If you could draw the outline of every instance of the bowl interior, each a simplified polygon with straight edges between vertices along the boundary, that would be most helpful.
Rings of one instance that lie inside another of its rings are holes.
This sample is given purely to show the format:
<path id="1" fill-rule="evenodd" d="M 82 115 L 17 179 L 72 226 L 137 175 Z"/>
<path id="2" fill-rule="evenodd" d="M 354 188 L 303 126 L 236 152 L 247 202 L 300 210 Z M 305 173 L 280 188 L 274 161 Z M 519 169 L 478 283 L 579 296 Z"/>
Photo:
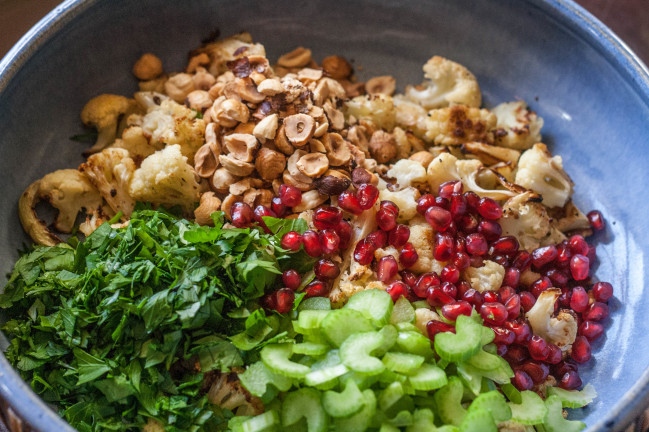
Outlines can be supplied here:
<path id="1" fill-rule="evenodd" d="M 598 279 L 612 282 L 617 296 L 611 303 L 612 317 L 606 321 L 607 336 L 594 344 L 594 360 L 582 368 L 582 378 L 596 387 L 600 397 L 588 408 L 573 411 L 572 417 L 582 419 L 594 430 L 620 429 L 647 394 L 645 371 L 649 363 L 649 320 L 644 319 L 649 300 L 643 293 L 649 243 L 645 230 L 649 206 L 643 198 L 649 147 L 643 145 L 649 135 L 649 95 L 647 81 L 621 65 L 630 60 L 623 53 L 613 54 L 603 46 L 616 43 L 594 30 L 576 27 L 577 15 L 559 16 L 557 10 L 572 9 L 572 4 L 509 0 L 441 0 L 379 1 L 359 0 L 354 2 L 245 0 L 234 2 L 199 0 L 179 3 L 157 0 L 134 2 L 118 0 L 109 2 L 67 2 L 71 10 L 46 34 L 33 52 L 24 51 L 27 60 L 4 76 L 13 76 L 4 88 L 0 78 L 0 171 L 4 177 L 0 197 L 0 270 L 7 273 L 18 255 L 17 251 L 27 240 L 17 219 L 17 201 L 23 189 L 32 181 L 55 169 L 77 166 L 87 145 L 69 140 L 72 135 L 84 132 L 78 116 L 86 101 L 99 93 L 131 94 L 138 88 L 130 72 L 133 62 L 144 52 L 154 52 L 163 59 L 166 71 L 179 71 L 186 62 L 187 52 L 217 29 L 223 37 L 246 29 L 265 46 L 271 60 L 301 44 L 312 49 L 316 60 L 335 53 L 353 60 L 361 79 L 384 74 L 394 75 L 400 88 L 423 79 L 421 67 L 431 55 L 441 55 L 467 66 L 478 78 L 487 106 L 523 98 L 545 121 L 543 137 L 554 153 L 562 155 L 565 168 L 576 184 L 574 199 L 582 210 L 600 209 L 608 222 L 607 230 L 597 235 L 599 263 L 596 272 Z M 55 424 L 42 430 L 60 430 Z"/>

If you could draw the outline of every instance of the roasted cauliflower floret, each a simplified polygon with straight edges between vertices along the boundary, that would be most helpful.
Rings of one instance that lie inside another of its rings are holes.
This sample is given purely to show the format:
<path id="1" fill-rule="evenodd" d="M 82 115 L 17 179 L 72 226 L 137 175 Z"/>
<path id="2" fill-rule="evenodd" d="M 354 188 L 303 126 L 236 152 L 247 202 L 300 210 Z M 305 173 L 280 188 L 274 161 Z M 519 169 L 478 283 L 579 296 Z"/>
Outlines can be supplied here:
<path id="1" fill-rule="evenodd" d="M 127 150 L 131 158 L 138 164 L 145 158 L 161 148 L 161 145 L 152 145 L 146 137 L 141 127 L 137 126 L 132 126 L 124 130 L 121 137 L 117 139 L 111 147 L 120 148 Z"/>
<path id="2" fill-rule="evenodd" d="M 436 260 L 433 255 L 434 235 L 434 229 L 422 218 L 418 217 L 410 221 L 409 227 L 410 229 L 410 236 L 409 240 L 417 251 L 418 255 L 418 259 L 413 266 L 408 269 L 414 273 L 419 274 L 429 272 L 433 272 L 440 273 L 443 268 L 445 263 Z"/>
<path id="3" fill-rule="evenodd" d="M 210 372 L 205 381 L 212 381 L 207 394 L 209 402 L 220 407 L 231 411 L 237 415 L 257 415 L 263 412 L 263 403 L 259 398 L 252 395 L 242 385 L 235 372 L 226 373 L 216 372 Z"/>
<path id="4" fill-rule="evenodd" d="M 485 260 L 483 267 L 469 267 L 463 272 L 463 276 L 466 281 L 470 283 L 471 287 L 482 293 L 488 291 L 496 291 L 500 289 L 505 275 L 505 270 L 503 266 L 493 261 Z"/>
<path id="5" fill-rule="evenodd" d="M 521 150 L 528 149 L 534 144 L 541 141 L 541 130 L 544 122 L 542 118 L 537 116 L 537 114 L 527 108 L 527 104 L 523 101 L 503 103 L 493 108 L 491 112 L 497 116 L 497 129 L 494 133 L 495 139 L 495 143 L 500 146 Z"/>
<path id="6" fill-rule="evenodd" d="M 129 195 L 129 188 L 132 177 L 135 170 L 135 163 L 129 156 L 129 152 L 121 148 L 108 148 L 100 152 L 89 157 L 86 163 L 82 164 L 79 169 L 86 174 L 95 187 L 96 187 L 114 212 L 121 211 L 127 219 L 131 214 L 135 204 L 135 200 Z"/>
<path id="7" fill-rule="evenodd" d="M 463 105 L 457 105 L 449 107 L 431 110 L 425 120 L 426 130 L 423 139 L 436 145 L 455 146 L 460 145 L 467 142 L 474 141 L 493 143 L 493 135 L 492 131 L 496 125 L 497 120 L 496 116 L 487 110 Z"/>
<path id="8" fill-rule="evenodd" d="M 543 199 L 543 204 L 548 207 L 563 207 L 572 194 L 573 190 L 573 182 L 564 170 L 561 156 L 552 156 L 545 144 L 538 143 L 522 154 L 519 160 L 519 167 L 515 179 L 515 183 L 542 195 Z"/>
<path id="9" fill-rule="evenodd" d="M 187 162 L 187 157 L 183 156 L 178 145 L 170 145 L 146 158 L 138 169 L 134 172 L 129 191 L 133 198 L 140 201 L 169 206 L 180 205 L 186 210 L 192 209 L 194 203 L 198 201 L 199 186 L 195 178 L 193 169 Z"/>
<path id="10" fill-rule="evenodd" d="M 396 95 L 393 97 L 393 101 L 395 108 L 395 116 L 396 124 L 407 130 L 411 131 L 418 137 L 423 138 L 426 131 L 426 126 L 427 110 L 420 105 L 408 99 L 402 95 Z"/>
<path id="11" fill-rule="evenodd" d="M 206 53 L 210 60 L 208 70 L 212 75 L 217 76 L 229 70 L 226 63 L 241 57 L 262 56 L 266 55 L 264 46 L 257 43 L 253 43 L 252 36 L 247 32 L 243 32 L 212 43 L 208 43 L 192 53 L 194 55 L 198 55 L 202 53 Z"/>
<path id="12" fill-rule="evenodd" d="M 390 178 L 395 178 L 400 189 L 409 187 L 414 183 L 419 183 L 427 181 L 426 169 L 422 165 L 422 164 L 416 161 L 405 159 L 401 159 L 394 164 L 386 173 Z"/>
<path id="13" fill-rule="evenodd" d="M 433 56 L 423 67 L 426 80 L 418 87 L 407 86 L 405 94 L 411 100 L 417 103 L 427 110 L 449 106 L 449 104 L 460 104 L 478 108 L 481 104 L 481 92 L 476 78 L 469 70 L 460 64 L 439 56 Z"/>
<path id="14" fill-rule="evenodd" d="M 193 157 L 196 152 L 205 142 L 205 121 L 196 117 L 198 113 L 190 109 L 171 100 L 165 100 L 160 105 L 156 105 L 150 109 L 148 113 L 142 118 L 141 126 L 146 136 L 150 137 L 150 143 L 154 148 L 164 144 L 169 145 L 179 144 L 182 154 L 188 158 L 190 163 L 193 163 Z"/>
<path id="15" fill-rule="evenodd" d="M 577 333 L 577 321 L 574 315 L 567 310 L 560 310 L 556 316 L 553 316 L 555 303 L 561 294 L 561 290 L 556 288 L 550 288 L 540 294 L 532 308 L 525 314 L 532 328 L 533 333 L 544 338 L 547 342 L 555 344 L 563 351 L 569 350 L 575 340 Z"/>
<path id="16" fill-rule="evenodd" d="M 551 209 L 552 221 L 552 226 L 563 233 L 570 233 L 574 232 L 579 233 L 584 236 L 590 235 L 592 231 L 590 224 L 587 218 L 574 203 L 572 200 L 569 200 L 563 208 L 557 208 Z"/>
<path id="17" fill-rule="evenodd" d="M 380 182 L 379 187 L 380 192 L 378 201 L 388 200 L 393 202 L 399 207 L 399 212 L 397 220 L 402 223 L 411 219 L 417 214 L 416 209 L 416 201 L 420 196 L 420 192 L 415 188 L 409 186 L 397 191 L 393 192 L 382 186 L 383 182 Z"/>
<path id="18" fill-rule="evenodd" d="M 81 113 L 81 120 L 87 126 L 96 128 L 98 136 L 97 140 L 93 146 L 84 153 L 91 154 L 99 151 L 113 143 L 118 134 L 118 130 L 120 121 L 120 117 L 126 117 L 137 110 L 137 105 L 133 99 L 129 99 L 123 96 L 108 94 L 103 94 L 93 98 L 86 103 Z"/>
<path id="19" fill-rule="evenodd" d="M 345 102 L 343 107 L 346 120 L 351 116 L 359 120 L 365 120 L 373 122 L 378 127 L 390 131 L 395 127 L 396 112 L 392 98 L 389 96 L 381 94 L 358 96 Z"/>

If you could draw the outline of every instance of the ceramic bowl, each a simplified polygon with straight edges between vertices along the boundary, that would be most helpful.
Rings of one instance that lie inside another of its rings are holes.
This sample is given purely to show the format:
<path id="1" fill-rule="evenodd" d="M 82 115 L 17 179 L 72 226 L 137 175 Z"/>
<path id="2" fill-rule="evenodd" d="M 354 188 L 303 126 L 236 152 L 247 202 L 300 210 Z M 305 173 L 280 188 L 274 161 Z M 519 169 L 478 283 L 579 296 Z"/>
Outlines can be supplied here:
<path id="1" fill-rule="evenodd" d="M 575 200 L 582 209 L 600 208 L 608 223 L 606 231 L 597 235 L 599 264 L 596 277 L 614 283 L 615 291 L 606 336 L 594 344 L 594 359 L 581 369 L 584 381 L 592 383 L 600 395 L 593 404 L 570 415 L 586 422 L 590 431 L 620 430 L 647 406 L 649 390 L 649 318 L 649 296 L 644 294 L 649 248 L 647 187 L 649 159 L 649 72 L 618 38 L 580 7 L 568 0 L 414 0 L 296 1 L 262 0 L 173 2 L 166 0 L 66 1 L 35 26 L 0 63 L 0 271 L 9 271 L 20 247 L 28 241 L 17 219 L 17 202 L 22 191 L 30 182 L 55 169 L 78 166 L 85 146 L 68 138 L 83 131 L 78 115 L 87 100 L 100 93 L 133 94 L 137 85 L 130 72 L 133 62 L 147 50 L 162 57 L 166 71 L 181 70 L 189 51 L 215 30 L 226 36 L 245 29 L 266 46 L 270 59 L 299 45 L 310 47 L 317 59 L 336 53 L 347 57 L 363 68 L 359 76 L 393 74 L 400 85 L 422 81 L 421 65 L 434 54 L 456 60 L 474 72 L 480 82 L 486 106 L 521 98 L 545 119 L 544 138 L 553 151 L 563 156 L 566 169 L 576 183 Z M 39 432 L 71 430 L 29 390 L 5 360 L 0 356 L 0 395 L 15 412 Z"/>

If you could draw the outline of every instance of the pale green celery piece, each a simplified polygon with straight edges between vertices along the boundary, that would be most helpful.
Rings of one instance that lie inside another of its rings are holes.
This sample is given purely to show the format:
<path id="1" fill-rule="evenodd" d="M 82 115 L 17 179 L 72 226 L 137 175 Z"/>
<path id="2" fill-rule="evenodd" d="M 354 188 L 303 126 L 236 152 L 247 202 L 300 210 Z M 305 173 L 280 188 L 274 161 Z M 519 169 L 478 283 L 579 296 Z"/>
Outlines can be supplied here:
<path id="1" fill-rule="evenodd" d="M 420 367 L 426 359 L 422 356 L 407 353 L 389 352 L 384 355 L 382 360 L 388 369 L 392 371 L 406 374 L 414 371 Z"/>
<path id="2" fill-rule="evenodd" d="M 371 323 L 361 312 L 351 309 L 338 309 L 330 312 L 321 322 L 321 329 L 323 333 L 334 346 L 340 347 L 343 342 L 351 335 L 355 333 L 373 331 L 374 327 Z"/>
<path id="3" fill-rule="evenodd" d="M 379 289 L 368 289 L 357 293 L 350 297 L 344 308 L 358 310 L 371 320 L 374 325 L 378 328 L 382 327 L 388 323 L 393 309 L 393 303 L 391 297 L 386 291 Z"/>
<path id="4" fill-rule="evenodd" d="M 429 391 L 444 387 L 448 382 L 446 374 L 443 370 L 434 365 L 428 364 L 423 364 L 420 368 L 413 372 L 409 377 L 409 382 L 415 390 Z"/>
<path id="5" fill-rule="evenodd" d="M 378 400 L 378 404 L 381 411 L 386 411 L 399 401 L 405 394 L 403 386 L 400 382 L 394 382 L 387 386 L 380 394 Z"/>
<path id="6" fill-rule="evenodd" d="M 300 419 L 305 418 L 307 422 L 308 432 L 324 432 L 328 430 L 328 417 L 322 405 L 320 392 L 316 390 L 308 388 L 302 388 L 287 394 L 283 402 L 282 409 L 282 426 L 289 426 L 297 423 Z"/>
<path id="7" fill-rule="evenodd" d="M 273 372 L 292 378 L 303 378 L 311 371 L 310 367 L 291 361 L 292 349 L 293 344 L 270 344 L 263 347 L 260 353 L 261 359 L 265 366 L 269 368 Z"/>
<path id="8" fill-rule="evenodd" d="M 535 393 L 529 390 L 521 392 L 521 398 L 522 402 L 519 404 L 509 403 L 512 414 L 512 419 L 520 423 L 528 425 L 537 425 L 543 423 L 548 411 L 548 410 L 542 399 Z"/>
<path id="9" fill-rule="evenodd" d="M 383 338 L 383 342 L 381 346 L 374 352 L 375 356 L 380 357 L 384 355 L 395 345 L 398 335 L 396 328 L 392 325 L 387 325 L 379 330 L 379 332 Z"/>
<path id="10" fill-rule="evenodd" d="M 401 323 L 410 323 L 414 322 L 415 318 L 415 311 L 412 305 L 409 300 L 402 296 L 398 299 L 394 305 L 392 313 L 390 319 L 390 323 L 394 325 Z"/>
<path id="11" fill-rule="evenodd" d="M 266 393 L 268 384 L 275 386 L 280 391 L 288 391 L 291 387 L 293 383 L 292 379 L 273 372 L 269 369 L 260 361 L 259 361 L 249 366 L 243 373 L 239 374 L 239 378 L 243 386 L 254 396 L 262 397 Z"/>
<path id="12" fill-rule="evenodd" d="M 365 401 L 363 395 L 357 386 L 354 380 L 348 379 L 345 383 L 345 387 L 342 392 L 328 391 L 325 392 L 322 397 L 322 403 L 325 410 L 331 417 L 342 418 L 349 417 L 362 409 Z"/>
<path id="13" fill-rule="evenodd" d="M 430 339 L 423 335 L 418 331 L 406 331 L 402 332 L 399 332 L 396 343 L 400 351 L 422 356 L 427 359 L 431 358 L 434 354 L 431 344 Z"/>
<path id="14" fill-rule="evenodd" d="M 413 415 L 413 424 L 406 428 L 406 432 L 435 432 L 438 430 L 434 423 L 434 415 L 432 411 L 428 409 L 417 409 Z"/>
<path id="15" fill-rule="evenodd" d="M 497 422 L 502 422 L 511 419 L 512 415 L 511 409 L 508 405 L 503 395 L 497 391 L 490 391 L 481 394 L 474 400 L 473 400 L 468 408 L 469 413 L 476 410 L 484 409 L 490 412 L 493 418 Z"/>
<path id="16" fill-rule="evenodd" d="M 546 432 L 579 432 L 587 426 L 583 422 L 577 421 L 571 421 L 563 418 L 562 411 L 562 403 L 559 397 L 555 395 L 552 395 L 547 398 L 545 402 L 545 407 L 547 408 L 547 412 L 543 422 L 543 427 Z"/>
<path id="17" fill-rule="evenodd" d="M 595 389 L 591 384 L 587 384 L 581 391 L 571 390 L 566 390 L 556 387 L 548 387 L 548 395 L 557 395 L 561 401 L 564 408 L 579 408 L 590 404 L 597 396 Z"/>
<path id="18" fill-rule="evenodd" d="M 275 426 L 279 424 L 279 417 L 276 411 L 271 410 L 265 412 L 261 414 L 250 418 L 246 420 L 241 423 L 241 432 L 264 432 L 269 431 Z"/>
<path id="19" fill-rule="evenodd" d="M 340 350 L 340 356 L 344 364 L 351 369 L 364 374 L 373 375 L 380 374 L 385 368 L 383 362 L 372 355 L 373 351 L 381 347 L 384 341 L 382 335 L 378 332 L 365 332 L 363 333 L 355 333 L 348 337 L 342 344 Z"/>
<path id="20" fill-rule="evenodd" d="M 485 409 L 476 409 L 468 412 L 459 426 L 460 432 L 498 432 L 498 428 L 491 413 Z"/>
<path id="21" fill-rule="evenodd" d="M 331 303 L 328 297 L 311 297 L 303 300 L 299 307 L 299 311 L 308 310 L 331 310 Z"/>
<path id="22" fill-rule="evenodd" d="M 443 423 L 459 426 L 466 415 L 466 411 L 462 405 L 461 402 L 464 391 L 464 387 L 460 379 L 455 376 L 448 377 L 448 384 L 435 392 L 433 398 L 435 402 L 438 414 Z"/>
<path id="23" fill-rule="evenodd" d="M 357 413 L 348 418 L 342 419 L 334 419 L 334 426 L 333 430 L 337 432 L 361 432 L 366 430 L 369 426 L 376 412 L 376 398 L 373 390 L 363 390 L 363 394 L 365 401 L 364 405 L 360 412 Z"/>

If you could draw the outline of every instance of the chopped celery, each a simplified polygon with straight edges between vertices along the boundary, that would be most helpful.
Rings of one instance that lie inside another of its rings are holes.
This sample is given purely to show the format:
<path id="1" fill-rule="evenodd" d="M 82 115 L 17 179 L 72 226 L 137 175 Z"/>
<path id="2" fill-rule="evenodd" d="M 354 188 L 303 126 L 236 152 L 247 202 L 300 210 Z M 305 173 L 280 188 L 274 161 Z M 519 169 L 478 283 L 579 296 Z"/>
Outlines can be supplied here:
<path id="1" fill-rule="evenodd" d="M 434 345 L 437 352 L 441 358 L 454 362 L 464 361 L 470 358 L 480 350 L 482 339 L 482 331 L 483 327 L 471 318 L 460 314 L 456 322 L 456 335 L 450 332 L 440 333 L 436 335 Z"/>
<path id="2" fill-rule="evenodd" d="M 353 333 L 372 331 L 375 329 L 370 322 L 361 312 L 351 309 L 338 309 L 330 312 L 321 322 L 322 331 L 325 335 L 335 346 L 339 346 Z"/>
<path id="3" fill-rule="evenodd" d="M 487 409 L 479 408 L 481 409 L 469 410 L 459 427 L 460 432 L 498 432 L 498 428 L 492 414 Z"/>
<path id="4" fill-rule="evenodd" d="M 393 418 L 388 419 L 387 423 L 393 426 L 398 427 L 404 427 L 409 426 L 413 424 L 413 417 L 410 411 L 405 410 L 398 412 Z"/>
<path id="5" fill-rule="evenodd" d="M 434 355 L 430 340 L 419 332 L 411 331 L 407 331 L 403 332 L 399 332 L 396 343 L 400 350 L 413 354 L 422 356 L 426 358 L 430 358 Z"/>
<path id="6" fill-rule="evenodd" d="M 413 307 L 409 300 L 404 297 L 400 297 L 395 303 L 393 309 L 390 319 L 390 323 L 395 325 L 399 323 L 412 323 L 415 319 L 415 312 Z"/>
<path id="7" fill-rule="evenodd" d="M 483 350 L 479 350 L 475 355 L 468 359 L 466 363 L 474 367 L 479 370 L 484 371 L 496 370 L 501 366 L 501 362 L 502 358 L 494 354 L 491 354 Z"/>
<path id="8" fill-rule="evenodd" d="M 382 356 L 390 350 L 395 345 L 398 335 L 396 328 L 392 325 L 387 325 L 379 330 L 379 332 L 383 338 L 383 342 L 381 346 L 377 349 L 375 353 L 378 357 Z"/>
<path id="9" fill-rule="evenodd" d="M 263 347 L 260 353 L 261 359 L 265 366 L 269 368 L 273 372 L 292 378 L 303 378 L 312 370 L 307 366 L 294 362 L 289 359 L 292 354 L 292 344 L 270 344 Z"/>
<path id="10" fill-rule="evenodd" d="M 311 297 L 303 300 L 300 304 L 298 308 L 300 312 L 304 310 L 331 310 L 331 303 L 328 297 Z"/>
<path id="11" fill-rule="evenodd" d="M 293 353 L 298 354 L 302 354 L 312 356 L 318 356 L 326 354 L 330 348 L 328 345 L 319 343 L 311 342 L 302 342 L 304 343 L 293 344 Z"/>
<path id="12" fill-rule="evenodd" d="M 311 386 L 318 386 L 332 381 L 343 375 L 350 370 L 343 364 L 337 364 L 339 365 L 330 366 L 320 369 L 309 372 L 305 377 L 305 384 Z"/>
<path id="13" fill-rule="evenodd" d="M 424 364 L 409 377 L 409 381 L 413 388 L 416 390 L 428 391 L 437 389 L 445 386 L 448 382 L 446 374 L 444 371 L 436 366 L 429 364 Z"/>
<path id="14" fill-rule="evenodd" d="M 505 384 L 501 385 L 501 390 L 508 400 L 514 403 L 518 404 L 522 403 L 522 399 L 520 391 L 514 387 L 510 382 Z"/>
<path id="15" fill-rule="evenodd" d="M 293 384 L 293 380 L 282 375 L 274 373 L 269 369 L 260 361 L 259 361 L 249 366 L 244 373 L 239 374 L 239 378 L 243 386 L 253 395 L 261 397 L 266 393 L 268 384 L 271 384 L 281 391 L 288 391 Z"/>
<path id="16" fill-rule="evenodd" d="M 492 342 L 493 341 L 495 337 L 495 333 L 494 332 L 491 328 L 483 326 L 481 330 L 481 343 L 483 346 L 488 344 Z"/>
<path id="17" fill-rule="evenodd" d="M 383 423 L 380 428 L 379 431 L 380 432 L 400 432 L 400 430 L 399 428 L 394 426 L 387 423 Z"/>
<path id="18" fill-rule="evenodd" d="M 378 332 L 365 332 L 352 334 L 342 344 L 340 350 L 340 356 L 344 364 L 354 371 L 360 372 L 365 374 L 374 375 L 381 373 L 386 368 L 381 360 L 371 355 L 373 351 L 380 347 L 384 341 L 382 335 Z"/>
<path id="19" fill-rule="evenodd" d="M 331 417 L 348 417 L 356 413 L 362 409 L 364 404 L 364 399 L 363 395 L 352 378 L 345 381 L 345 387 L 342 392 L 326 391 L 323 395 L 322 402 L 325 410 Z"/>
<path id="20" fill-rule="evenodd" d="M 400 382 L 393 382 L 384 389 L 379 396 L 378 402 L 380 409 L 384 412 L 391 408 L 395 404 L 405 395 L 404 391 L 403 386 Z"/>
<path id="21" fill-rule="evenodd" d="M 308 432 L 325 432 L 328 428 L 328 418 L 321 404 L 320 392 L 309 388 L 302 388 L 287 394 L 283 402 L 282 409 L 282 426 L 289 426 L 295 424 L 302 418 L 306 419 L 308 428 Z"/>
<path id="22" fill-rule="evenodd" d="M 578 421 L 572 421 L 565 419 L 562 414 L 562 401 L 558 396 L 552 395 L 547 398 L 545 402 L 545 407 L 548 409 L 543 422 L 543 426 L 546 432 L 578 432 L 585 428 L 586 425 L 582 422 Z"/>
<path id="23" fill-rule="evenodd" d="M 597 394 L 594 388 L 591 384 L 587 384 L 581 391 L 572 390 L 574 391 L 565 390 L 557 387 L 548 387 L 548 396 L 554 395 L 558 396 L 562 403 L 562 407 L 577 408 L 590 404 L 597 395 Z"/>
<path id="24" fill-rule="evenodd" d="M 401 332 L 410 331 L 420 333 L 422 332 L 412 323 L 408 322 L 400 322 L 395 324 L 397 330 Z"/>
<path id="25" fill-rule="evenodd" d="M 369 426 L 376 412 L 376 398 L 373 391 L 368 389 L 362 392 L 364 399 L 364 407 L 357 413 L 348 418 L 342 419 L 334 419 L 334 426 L 333 430 L 337 432 L 358 432 L 365 431 Z"/>
<path id="26" fill-rule="evenodd" d="M 409 373 L 420 367 L 423 363 L 425 359 L 421 356 L 413 354 L 392 352 L 387 352 L 382 359 L 383 362 L 389 370 L 402 373 Z"/>
<path id="27" fill-rule="evenodd" d="M 240 430 L 243 432 L 256 432 L 269 431 L 275 426 L 279 424 L 279 417 L 276 411 L 270 410 L 256 416 L 247 419 L 240 424 Z"/>
<path id="28" fill-rule="evenodd" d="M 386 368 L 382 373 L 378 375 L 378 381 L 384 384 L 390 384 L 395 382 L 399 382 L 403 384 L 407 381 L 407 376 L 403 375 L 404 374 L 394 372 Z"/>
<path id="29" fill-rule="evenodd" d="M 548 412 L 548 411 L 542 399 L 534 392 L 528 390 L 521 392 L 521 398 L 522 402 L 518 404 L 509 403 L 512 414 L 512 419 L 520 423 L 530 425 L 542 424 Z"/>
<path id="30" fill-rule="evenodd" d="M 462 363 L 457 364 L 457 370 L 458 374 L 464 383 L 467 388 L 476 396 L 480 394 L 482 389 L 483 377 L 481 373 L 476 369 L 466 365 Z"/>
<path id="31" fill-rule="evenodd" d="M 480 395 L 474 400 L 472 402 L 468 409 L 468 413 L 477 410 L 484 409 L 490 412 L 493 418 L 497 422 L 508 421 L 512 417 L 511 409 L 507 404 L 503 395 L 497 391 L 490 391 Z"/>
<path id="32" fill-rule="evenodd" d="M 466 411 L 461 404 L 464 389 L 461 380 L 457 377 L 453 376 L 448 378 L 448 384 L 437 391 L 433 396 L 440 419 L 446 424 L 449 424 L 459 426 L 466 415 Z"/>
<path id="33" fill-rule="evenodd" d="M 293 326 L 296 332 L 303 334 L 308 334 L 319 333 L 320 331 L 322 321 L 330 312 L 326 310 L 304 310 L 299 313 L 297 320 L 293 322 Z"/>
<path id="34" fill-rule="evenodd" d="M 357 293 L 350 297 L 344 308 L 356 310 L 362 313 L 371 320 L 374 325 L 378 327 L 382 327 L 388 323 L 393 309 L 393 303 L 391 297 L 386 291 L 379 289 L 368 289 Z"/>
<path id="35" fill-rule="evenodd" d="M 433 432 L 437 431 L 434 422 L 434 415 L 432 411 L 428 409 L 417 409 L 413 415 L 413 424 L 406 428 L 406 432 Z"/>

